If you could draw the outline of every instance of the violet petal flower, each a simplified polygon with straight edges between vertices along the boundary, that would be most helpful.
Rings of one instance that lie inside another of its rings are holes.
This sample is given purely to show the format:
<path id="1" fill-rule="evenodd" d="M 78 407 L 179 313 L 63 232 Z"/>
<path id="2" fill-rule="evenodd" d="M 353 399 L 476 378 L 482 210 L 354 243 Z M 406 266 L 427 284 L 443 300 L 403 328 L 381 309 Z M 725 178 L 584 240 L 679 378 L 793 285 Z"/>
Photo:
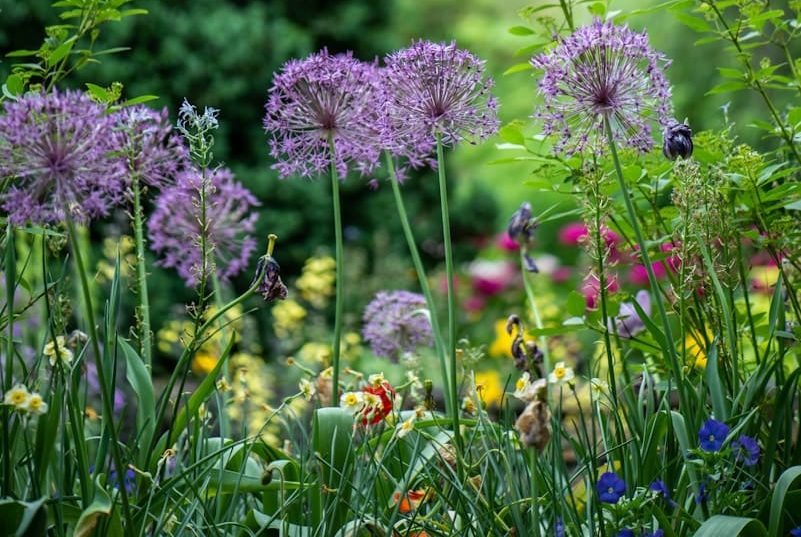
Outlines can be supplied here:
<path id="1" fill-rule="evenodd" d="M 389 126 L 385 133 L 385 143 L 397 154 L 430 154 L 435 147 L 437 135 L 445 147 L 453 146 L 462 141 L 474 142 L 485 139 L 497 132 L 499 124 L 497 117 L 497 102 L 491 93 L 492 79 L 484 76 L 484 62 L 468 51 L 457 48 L 455 43 L 445 44 L 420 40 L 405 49 L 387 55 L 384 73 L 386 88 L 386 110 Z"/>
<path id="2" fill-rule="evenodd" d="M 265 108 L 264 127 L 270 137 L 271 156 L 278 161 L 273 166 L 283 178 L 293 175 L 311 177 L 328 172 L 333 160 L 340 178 L 346 177 L 349 167 L 367 174 L 378 165 L 380 155 L 379 132 L 382 112 L 379 103 L 380 75 L 377 65 L 360 62 L 353 58 L 351 53 L 332 55 L 324 49 L 303 60 L 292 60 L 284 64 L 282 71 L 275 76 Z"/>
<path id="3" fill-rule="evenodd" d="M 105 108 L 78 91 L 54 92 L 49 94 L 29 93 L 15 101 L 9 100 L 3 104 L 4 113 L 0 115 L 0 178 L 10 179 L 10 184 L 0 195 L 0 206 L 13 224 L 53 224 L 63 221 L 67 211 L 74 220 L 84 222 L 107 215 L 123 198 L 126 175 L 126 165 L 119 155 L 119 136 L 115 133 L 113 118 L 105 114 Z"/>
<path id="4" fill-rule="evenodd" d="M 193 286 L 204 276 L 201 272 L 200 223 L 200 192 L 203 188 L 206 193 L 206 214 L 210 257 L 207 267 L 214 266 L 220 280 L 228 280 L 246 268 L 251 255 L 258 245 L 252 235 L 258 215 L 252 209 L 261 204 L 244 186 L 235 181 L 232 172 L 225 168 L 205 172 L 205 179 L 198 170 L 189 170 L 179 174 L 174 186 L 164 189 L 155 200 L 155 208 L 148 222 L 148 229 L 151 248 L 162 257 L 158 262 L 161 266 L 175 268 L 189 286 Z"/>
<path id="5" fill-rule="evenodd" d="M 714 452 L 719 451 L 729 433 L 730 428 L 724 423 L 714 419 L 708 419 L 703 424 L 698 434 L 700 447 L 704 450 L 710 452 Z"/>
<path id="6" fill-rule="evenodd" d="M 757 464 L 761 453 L 759 445 L 756 439 L 746 435 L 740 435 L 736 440 L 732 442 L 731 446 L 737 461 L 749 467 Z"/>
<path id="7" fill-rule="evenodd" d="M 555 151 L 569 156 L 587 150 L 600 154 L 606 144 L 604 118 L 609 120 L 616 142 L 643 152 L 649 152 L 654 146 L 649 120 L 657 120 L 662 127 L 668 127 L 671 121 L 670 86 L 662 70 L 671 63 L 665 56 L 651 49 L 647 35 L 634 32 L 627 27 L 596 19 L 592 24 L 580 28 L 557 44 L 552 50 L 534 57 L 531 62 L 534 67 L 544 71 L 538 87 L 545 101 L 533 117 L 542 121 L 545 134 L 557 137 Z"/>
<path id="8" fill-rule="evenodd" d="M 625 302 L 620 305 L 618 316 L 609 320 L 610 330 L 614 329 L 619 336 L 625 338 L 630 338 L 634 337 L 646 329 L 645 325 L 632 302 Z M 650 294 L 644 290 L 640 290 L 634 298 L 646 315 L 650 315 L 651 311 L 651 307 Z"/>
<path id="9" fill-rule="evenodd" d="M 614 472 L 606 472 L 601 475 L 597 483 L 597 487 L 599 498 L 602 502 L 614 504 L 618 502 L 621 497 L 625 494 L 626 488 L 625 481 Z"/>
<path id="10" fill-rule="evenodd" d="M 402 353 L 411 352 L 422 346 L 430 346 L 433 342 L 433 334 L 428 314 L 425 298 L 421 295 L 405 291 L 378 292 L 365 309 L 363 317 L 364 322 L 363 337 L 369 343 L 374 354 L 397 362 Z"/>

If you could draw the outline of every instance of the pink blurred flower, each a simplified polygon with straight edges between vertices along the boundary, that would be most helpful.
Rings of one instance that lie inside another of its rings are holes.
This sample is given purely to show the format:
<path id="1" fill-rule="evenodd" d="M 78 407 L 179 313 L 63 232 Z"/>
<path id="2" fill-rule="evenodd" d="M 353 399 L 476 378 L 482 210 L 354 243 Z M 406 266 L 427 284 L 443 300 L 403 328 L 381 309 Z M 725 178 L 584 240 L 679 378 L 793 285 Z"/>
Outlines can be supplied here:
<path id="1" fill-rule="evenodd" d="M 556 268 L 551 275 L 552 281 L 557 284 L 566 282 L 570 279 L 572 272 L 570 268 L 566 266 L 562 266 Z"/>
<path id="2" fill-rule="evenodd" d="M 503 260 L 494 261 L 488 260 L 477 260 L 470 264 L 468 272 L 472 279 L 472 285 L 474 290 L 481 295 L 488 296 L 492 296 L 501 292 L 511 284 L 517 281 L 518 277 L 518 273 L 515 264 L 509 261 Z"/>
<path id="3" fill-rule="evenodd" d="M 597 308 L 600 295 L 600 282 L 598 277 L 594 274 L 589 274 L 584 280 L 582 284 L 581 291 L 585 298 L 588 310 Z M 606 284 L 607 292 L 611 294 L 617 292 L 619 289 L 619 285 L 616 276 L 608 274 Z"/>
<path id="4" fill-rule="evenodd" d="M 520 248 L 518 242 L 513 239 L 507 232 L 504 232 L 498 236 L 497 240 L 497 244 L 501 249 L 506 251 L 513 252 L 518 251 Z"/>
<path id="5" fill-rule="evenodd" d="M 583 240 L 583 239 L 587 234 L 587 228 L 582 222 L 573 222 L 562 227 L 559 232 L 559 240 L 562 244 L 571 246 L 576 245 Z"/>
<path id="6" fill-rule="evenodd" d="M 640 287 L 649 286 L 649 281 L 647 271 L 645 265 L 640 264 L 636 264 L 629 270 L 628 277 L 629 282 L 636 286 Z M 666 269 L 662 262 L 655 262 L 651 264 L 655 276 L 658 280 L 663 279 L 666 275 Z"/>
<path id="7" fill-rule="evenodd" d="M 483 310 L 486 304 L 486 299 L 482 297 L 477 295 L 473 295 L 464 301 L 463 306 L 465 310 L 471 313 L 477 313 Z"/>

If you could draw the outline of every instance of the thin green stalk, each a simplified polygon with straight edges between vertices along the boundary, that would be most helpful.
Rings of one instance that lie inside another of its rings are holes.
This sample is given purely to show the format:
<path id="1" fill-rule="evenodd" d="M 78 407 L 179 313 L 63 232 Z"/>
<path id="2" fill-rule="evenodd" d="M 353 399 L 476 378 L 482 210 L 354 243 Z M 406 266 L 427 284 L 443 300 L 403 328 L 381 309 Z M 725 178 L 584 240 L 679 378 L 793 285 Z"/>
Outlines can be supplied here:
<path id="1" fill-rule="evenodd" d="M 538 484 L 536 475 L 538 451 L 536 448 L 531 448 L 529 461 L 530 465 L 530 478 L 531 500 L 531 523 L 534 530 L 534 537 L 540 537 L 541 533 L 540 531 L 539 510 L 539 497 Z"/>
<path id="2" fill-rule="evenodd" d="M 446 414 L 457 411 L 451 407 L 452 403 L 448 381 L 450 377 L 446 360 L 446 352 L 433 295 L 427 278 L 410 224 L 403 200 L 392 156 L 386 151 L 385 156 L 390 175 L 393 193 L 398 213 L 406 240 L 418 278 L 419 284 L 427 303 L 430 314 L 432 329 L 434 335 L 436 351 L 439 359 L 441 372 L 445 390 Z"/>
<path id="3" fill-rule="evenodd" d="M 112 394 L 108 391 L 109 386 L 107 382 L 105 366 L 102 362 L 102 356 L 99 341 L 99 336 L 95 319 L 89 282 L 76 230 L 69 208 L 65 206 L 65 212 L 70 242 L 74 255 L 76 271 L 79 277 L 85 310 L 86 320 L 93 351 L 95 356 L 97 373 L 101 389 L 101 396 L 103 408 L 103 419 L 111 437 L 112 456 L 117 474 L 121 476 L 125 476 L 125 467 L 122 463 L 122 456 L 113 419 L 114 415 Z M 122 501 L 123 515 L 126 521 L 132 520 L 132 515 L 129 503 L 128 494 L 124 487 L 119 487 L 120 495 Z M 133 535 L 129 524 L 124 525 L 126 535 Z"/>
<path id="4" fill-rule="evenodd" d="M 604 115 L 604 125 L 608 143 L 619 184 L 624 200 L 630 221 L 636 238 L 651 287 L 654 291 L 653 295 L 656 303 L 662 325 L 665 332 L 665 345 L 672 370 L 676 380 L 681 407 L 685 412 L 689 412 L 682 379 L 681 369 L 675 349 L 672 331 L 661 293 L 661 289 L 655 276 L 646 245 L 632 200 L 625 181 L 617 152 L 611 125 L 608 117 Z"/>
<path id="5" fill-rule="evenodd" d="M 450 229 L 448 200 L 444 153 L 440 135 L 438 134 L 436 139 L 437 159 L 443 233 L 447 281 L 448 329 L 448 338 L 447 342 L 450 364 L 449 378 L 452 415 L 453 431 L 456 445 L 460 453 L 456 460 L 461 461 L 461 437 L 460 432 L 457 375 L 456 350 L 456 313 L 454 283 L 454 272 Z"/>
<path id="6" fill-rule="evenodd" d="M 143 210 L 141 202 L 141 187 L 138 175 L 134 174 L 132 183 L 133 197 L 133 224 L 136 255 L 137 275 L 138 322 L 139 328 L 139 350 L 146 366 L 150 370 L 152 366 L 152 340 L 150 318 L 150 311 L 146 269 L 143 230 Z"/>
<path id="7" fill-rule="evenodd" d="M 13 362 L 14 297 L 16 270 L 16 261 L 14 244 L 13 225 L 9 222 L 6 229 L 6 247 L 4 269 L 5 274 L 7 319 L 6 354 L 3 390 L 6 394 L 12 388 Z M 2 411 L 3 435 L 3 496 L 12 496 L 11 455 L 11 440 L 9 436 L 11 413 L 9 407 L 3 406 Z"/>
<path id="8" fill-rule="evenodd" d="M 344 296 L 343 281 L 344 277 L 343 270 L 343 242 L 339 180 L 336 167 L 335 150 L 333 139 L 330 140 L 331 161 L 330 165 L 334 219 L 336 276 L 335 283 L 335 315 L 332 351 L 332 390 L 331 406 L 339 406 L 339 381 L 340 359 L 340 345 L 342 329 L 343 303 Z"/>
<path id="9" fill-rule="evenodd" d="M 524 287 L 527 299 L 530 305 L 536 328 L 541 330 L 544 327 L 542 321 L 536 302 L 534 290 L 529 278 L 529 274 L 526 268 L 523 251 L 521 251 L 520 261 L 521 263 L 521 271 L 523 278 Z M 543 364 L 545 372 L 549 372 L 552 367 L 550 361 L 550 357 L 546 337 L 541 335 L 538 339 L 539 343 L 539 348 L 543 355 Z"/>

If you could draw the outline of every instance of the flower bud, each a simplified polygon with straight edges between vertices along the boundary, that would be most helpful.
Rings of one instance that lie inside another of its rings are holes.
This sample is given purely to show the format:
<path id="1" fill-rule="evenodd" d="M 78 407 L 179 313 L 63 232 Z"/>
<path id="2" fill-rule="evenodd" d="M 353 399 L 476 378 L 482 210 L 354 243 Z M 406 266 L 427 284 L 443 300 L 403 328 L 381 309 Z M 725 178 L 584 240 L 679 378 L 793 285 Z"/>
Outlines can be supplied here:
<path id="1" fill-rule="evenodd" d="M 532 209 L 530 203 L 524 202 L 512 216 L 508 225 L 507 232 L 509 236 L 519 244 L 526 244 L 532 237 L 537 224 L 532 221 Z"/>
<path id="2" fill-rule="evenodd" d="M 665 129 L 664 135 L 663 154 L 670 160 L 675 160 L 679 157 L 686 159 L 690 157 L 693 151 L 692 132 L 688 125 L 681 123 L 676 123 Z"/>

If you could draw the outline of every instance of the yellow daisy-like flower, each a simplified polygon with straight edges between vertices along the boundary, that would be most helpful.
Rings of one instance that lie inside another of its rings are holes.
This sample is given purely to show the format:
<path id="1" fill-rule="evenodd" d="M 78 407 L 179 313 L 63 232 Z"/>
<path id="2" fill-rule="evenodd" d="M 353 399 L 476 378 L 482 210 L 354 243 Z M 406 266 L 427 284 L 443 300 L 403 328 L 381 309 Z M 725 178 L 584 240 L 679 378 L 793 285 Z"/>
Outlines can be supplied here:
<path id="1" fill-rule="evenodd" d="M 340 398 L 340 406 L 348 412 L 353 415 L 360 411 L 364 405 L 364 399 L 363 392 L 344 392 Z"/>
<path id="2" fill-rule="evenodd" d="M 475 377 L 476 389 L 480 399 L 485 404 L 490 406 L 499 404 L 503 396 L 503 387 L 499 372 L 494 370 L 475 372 Z"/>
<path id="3" fill-rule="evenodd" d="M 531 383 L 530 378 L 530 372 L 524 372 L 520 378 L 516 381 L 515 386 L 515 391 L 512 396 L 522 400 L 526 400 L 525 396 Z"/>
<path id="4" fill-rule="evenodd" d="M 381 387 L 386 381 L 383 372 L 369 375 L 368 380 L 368 384 L 375 387 Z"/>
<path id="5" fill-rule="evenodd" d="M 566 366 L 565 363 L 560 361 L 556 363 L 552 371 L 548 377 L 549 382 L 553 384 L 562 384 L 571 381 L 575 376 L 572 368 Z"/>
<path id="6" fill-rule="evenodd" d="M 5 394 L 4 400 L 4 404 L 12 406 L 18 410 L 25 406 L 30 396 L 27 387 L 21 384 L 17 384 Z"/>
<path id="7" fill-rule="evenodd" d="M 41 415 L 48 411 L 48 406 L 39 393 L 31 393 L 26 403 L 20 409 L 28 412 L 35 415 Z"/>
<path id="8" fill-rule="evenodd" d="M 402 438 L 406 436 L 410 432 L 414 429 L 414 424 L 416 420 L 416 415 L 412 414 L 409 418 L 400 423 L 397 427 L 395 432 L 398 438 Z"/>
<path id="9" fill-rule="evenodd" d="M 67 365 L 73 361 L 73 352 L 66 347 L 66 338 L 63 336 L 56 336 L 55 341 L 51 341 L 46 344 L 43 350 L 43 354 L 49 358 L 49 364 L 54 367 L 58 360 L 63 363 L 61 364 Z"/>

